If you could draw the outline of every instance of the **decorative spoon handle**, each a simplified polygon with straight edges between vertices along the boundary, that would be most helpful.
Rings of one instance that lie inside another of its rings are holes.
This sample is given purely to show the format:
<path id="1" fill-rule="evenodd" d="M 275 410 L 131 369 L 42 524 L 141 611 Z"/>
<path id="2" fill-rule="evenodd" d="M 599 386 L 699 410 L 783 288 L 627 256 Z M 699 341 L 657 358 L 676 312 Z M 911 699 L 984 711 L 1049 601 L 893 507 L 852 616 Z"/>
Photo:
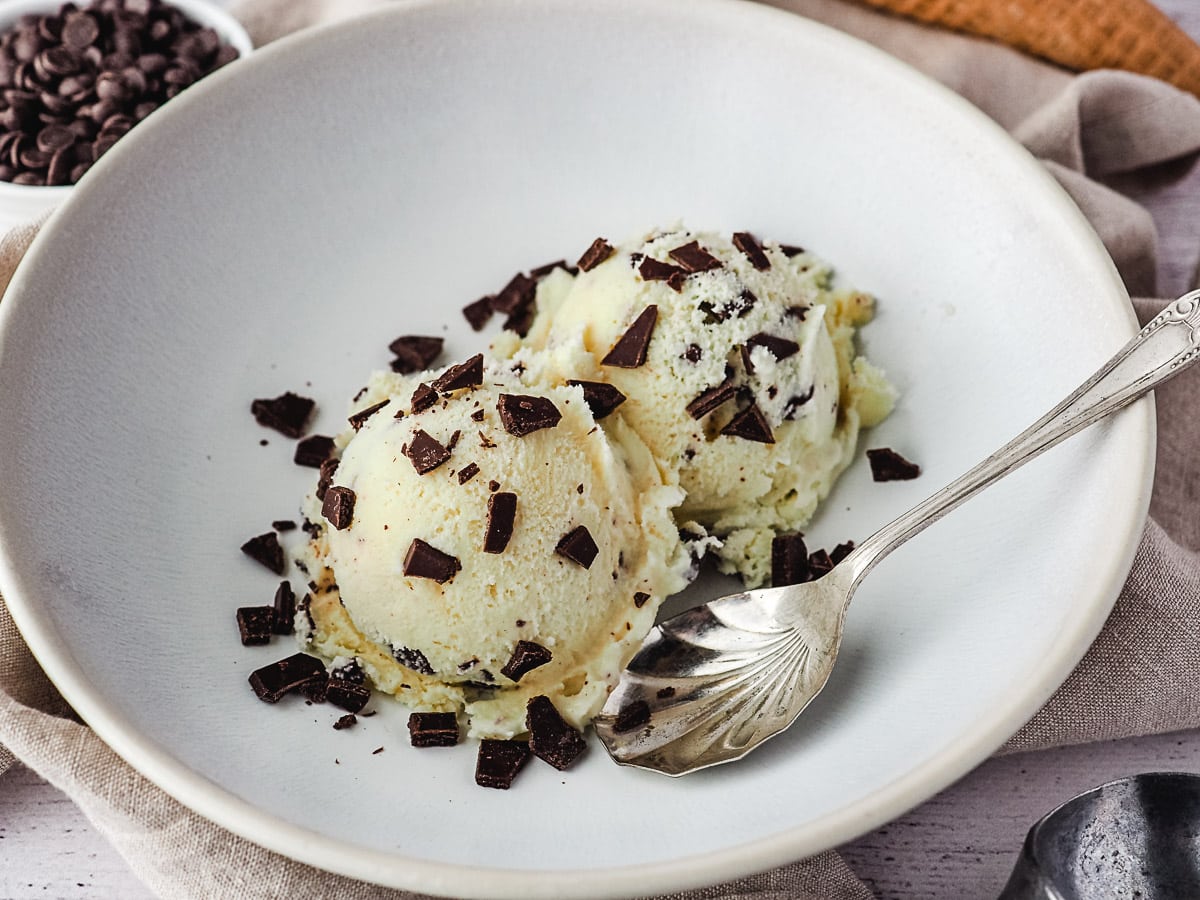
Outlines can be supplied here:
<path id="1" fill-rule="evenodd" d="M 1134 401 L 1168 379 L 1200 355 L 1200 291 L 1192 291 L 1169 305 L 1082 385 L 1030 427 L 962 476 L 880 529 L 842 562 L 854 585 L 889 552 L 998 479 L 1091 424 Z"/>

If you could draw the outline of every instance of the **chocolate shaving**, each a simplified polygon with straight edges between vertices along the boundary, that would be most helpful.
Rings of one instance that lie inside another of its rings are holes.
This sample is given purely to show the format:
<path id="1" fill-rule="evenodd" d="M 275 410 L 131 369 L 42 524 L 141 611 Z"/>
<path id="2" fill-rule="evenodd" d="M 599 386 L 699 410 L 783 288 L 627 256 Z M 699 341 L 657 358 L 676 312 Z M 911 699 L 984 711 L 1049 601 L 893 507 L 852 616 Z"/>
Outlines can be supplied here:
<path id="1" fill-rule="evenodd" d="M 648 348 L 657 321 L 658 307 L 650 304 L 639 315 L 601 361 L 602 365 L 626 368 L 635 368 L 645 364 Z"/>
<path id="2" fill-rule="evenodd" d="M 411 746 L 420 748 L 456 746 L 459 741 L 459 730 L 456 715 L 452 712 L 415 712 L 409 715 L 408 724 Z"/>
<path id="3" fill-rule="evenodd" d="M 392 371 L 402 374 L 409 374 L 428 369 L 442 352 L 444 341 L 442 337 L 432 336 L 404 335 L 389 343 L 389 348 L 396 357 L 391 364 Z"/>
<path id="4" fill-rule="evenodd" d="M 548 697 L 540 695 L 530 699 L 527 705 L 526 725 L 530 735 L 529 747 L 533 754 L 560 771 L 569 767 L 586 749 L 586 741 L 581 733 L 567 724 Z"/>
<path id="5" fill-rule="evenodd" d="M 786 533 L 775 536 L 772 541 L 771 552 L 771 585 L 777 587 L 802 583 L 810 580 L 808 551 L 802 535 L 798 533 Z"/>
<path id="6" fill-rule="evenodd" d="M 723 268 L 724 264 L 719 259 L 700 247 L 699 242 L 694 240 L 686 244 L 669 251 L 669 256 L 677 262 L 689 273 L 693 274 Z"/>
<path id="7" fill-rule="evenodd" d="M 419 650 L 403 647 L 393 649 L 393 657 L 402 665 L 416 672 L 426 675 L 434 675 L 435 671 L 424 654 Z"/>
<path id="8" fill-rule="evenodd" d="M 431 388 L 443 394 L 457 390 L 480 386 L 483 382 L 483 356 L 481 352 L 460 364 L 449 367 L 439 378 L 432 382 Z"/>
<path id="9" fill-rule="evenodd" d="M 783 408 L 782 418 L 789 421 L 794 420 L 799 409 L 810 401 L 814 395 L 815 385 L 810 385 L 809 389 L 802 395 L 794 395 L 787 400 Z"/>
<path id="10" fill-rule="evenodd" d="M 326 696 L 327 701 L 351 713 L 356 713 L 362 710 L 370 699 L 371 691 L 367 686 L 338 678 L 330 678 L 327 683 Z"/>
<path id="11" fill-rule="evenodd" d="M 818 579 L 829 572 L 834 568 L 834 563 L 827 551 L 823 549 L 819 549 L 809 554 L 808 563 L 811 579 L 814 580 Z"/>
<path id="12" fill-rule="evenodd" d="M 355 432 L 359 431 L 365 422 L 373 415 L 391 403 L 389 398 L 381 401 L 355 413 L 348 418 L 349 423 Z"/>
<path id="13" fill-rule="evenodd" d="M 415 414 L 425 410 L 433 406 L 438 401 L 438 393 L 429 385 L 422 382 L 414 390 L 411 401 L 411 412 Z"/>
<path id="14" fill-rule="evenodd" d="M 448 460 L 452 455 L 451 450 L 442 444 L 422 429 L 418 429 L 413 435 L 408 448 L 408 457 L 418 474 L 423 475 L 436 469 Z"/>
<path id="15" fill-rule="evenodd" d="M 474 331 L 480 331 L 489 323 L 494 311 L 493 303 L 495 299 L 493 295 L 486 295 L 462 308 L 462 312 Z"/>
<path id="16" fill-rule="evenodd" d="M 333 438 L 320 435 L 313 435 L 298 442 L 294 454 L 294 462 L 298 465 L 315 468 L 320 468 L 321 464 L 334 455 L 335 445 Z"/>
<path id="17" fill-rule="evenodd" d="M 770 444 L 774 443 L 773 433 L 765 417 L 756 404 L 752 404 L 738 414 L 719 432 L 723 435 L 737 437 L 754 442 Z"/>
<path id="18" fill-rule="evenodd" d="M 275 532 L 271 531 L 254 537 L 244 543 L 241 547 L 242 552 L 263 565 L 278 575 L 283 575 L 285 570 L 285 560 L 282 547 Z"/>
<path id="19" fill-rule="evenodd" d="M 637 700 L 623 707 L 618 713 L 612 725 L 614 733 L 625 733 L 636 730 L 649 723 L 651 715 L 651 711 L 647 702 L 643 700 Z"/>
<path id="20" fill-rule="evenodd" d="M 634 593 L 633 597 L 633 601 L 636 608 L 642 608 L 650 598 L 650 593 L 639 591 Z"/>
<path id="21" fill-rule="evenodd" d="M 762 346 L 777 360 L 783 360 L 799 352 L 799 344 L 792 340 L 771 335 L 764 332 L 759 332 L 748 339 L 746 345 L 749 349 L 755 346 Z"/>
<path id="22" fill-rule="evenodd" d="M 736 395 L 736 387 L 732 379 L 728 377 L 722 383 L 704 391 L 691 401 L 686 408 L 687 413 L 694 419 L 699 419 L 712 412 Z"/>
<path id="23" fill-rule="evenodd" d="M 346 487 L 340 486 L 330 486 L 327 491 L 322 506 L 322 515 L 338 530 L 345 530 L 351 526 L 356 498 L 354 491 Z"/>
<path id="24" fill-rule="evenodd" d="M 581 271 L 588 272 L 612 256 L 615 250 L 604 238 L 597 237 L 576 263 Z"/>
<path id="25" fill-rule="evenodd" d="M 299 688 L 310 680 L 325 677 L 325 669 L 321 661 L 314 657 L 303 653 L 297 653 L 286 658 L 256 670 L 249 676 L 248 681 L 258 697 L 265 702 L 274 703 L 290 692 Z"/>
<path id="26" fill-rule="evenodd" d="M 266 606 L 238 608 L 236 612 L 236 619 L 240 633 L 241 643 L 245 646 L 263 645 L 269 643 L 271 638 L 273 618 L 273 611 L 271 607 Z"/>
<path id="27" fill-rule="evenodd" d="M 335 721 L 332 726 L 334 730 L 343 730 L 354 726 L 357 722 L 357 717 L 352 713 L 341 716 Z"/>
<path id="28" fill-rule="evenodd" d="M 555 553 L 568 559 L 586 569 L 590 568 L 598 552 L 598 548 L 586 526 L 579 525 L 563 536 L 555 547 Z"/>
<path id="29" fill-rule="evenodd" d="M 530 756 L 529 743 L 521 741 L 485 739 L 480 742 L 476 764 L 475 781 L 480 786 L 507 790 Z"/>
<path id="30" fill-rule="evenodd" d="M 735 232 L 732 238 L 733 245 L 746 256 L 754 268 L 760 271 L 770 270 L 770 262 L 758 240 L 750 232 Z"/>
<path id="31" fill-rule="evenodd" d="M 339 460 L 335 458 L 331 458 L 321 464 L 319 474 L 317 487 L 315 492 L 318 500 L 324 501 L 337 469 L 339 465 Z"/>
<path id="32" fill-rule="evenodd" d="M 296 610 L 296 598 L 290 582 L 282 580 L 277 589 L 273 599 L 271 629 L 275 634 L 286 635 L 294 633 L 294 622 Z"/>
<path id="33" fill-rule="evenodd" d="M 866 451 L 872 472 L 873 480 L 877 482 L 883 482 L 897 480 L 910 480 L 919 476 L 921 472 L 920 466 L 909 461 L 890 448 L 879 448 Z"/>
<path id="34" fill-rule="evenodd" d="M 644 257 L 638 267 L 639 274 L 644 281 L 669 281 L 673 276 L 686 277 L 687 273 L 683 268 L 675 265 L 657 260 L 651 257 Z"/>
<path id="35" fill-rule="evenodd" d="M 588 406 L 594 419 L 598 421 L 604 418 L 610 414 L 628 398 L 616 387 L 608 383 L 579 380 L 568 380 L 568 385 L 581 387 L 585 402 Z"/>
<path id="36" fill-rule="evenodd" d="M 517 494 L 509 492 L 498 492 L 490 495 L 488 503 L 488 520 L 483 548 L 484 552 L 496 554 L 503 552 L 512 537 L 517 506 Z"/>
<path id="37" fill-rule="evenodd" d="M 464 484 L 476 475 L 480 470 L 478 465 L 474 462 L 470 462 L 460 470 L 457 475 L 459 485 Z"/>
<path id="38" fill-rule="evenodd" d="M 415 538 L 410 545 L 403 563 L 403 575 L 431 579 L 439 583 L 445 583 L 451 580 L 462 567 L 458 559 L 435 548 L 419 538 Z"/>
<path id="39" fill-rule="evenodd" d="M 252 401 L 251 412 L 260 425 L 274 429 L 291 438 L 300 438 L 304 433 L 307 423 L 316 403 L 313 400 L 299 396 L 289 391 L 273 399 L 256 399 Z"/>
<path id="40" fill-rule="evenodd" d="M 539 430 L 556 426 L 561 418 L 561 413 L 550 399 L 543 397 L 524 395 L 501 394 L 498 400 L 497 407 L 501 422 L 507 432 L 515 436 L 522 437 Z"/>
<path id="41" fill-rule="evenodd" d="M 519 682 L 523 675 L 532 670 L 550 662 L 552 658 L 551 651 L 536 642 L 524 640 L 518 640 L 510 658 L 501 670 L 501 674 L 515 682 Z"/>
<path id="42" fill-rule="evenodd" d="M 855 542 L 851 540 L 838 544 L 830 553 L 831 560 L 835 566 L 847 557 L 855 548 Z"/>

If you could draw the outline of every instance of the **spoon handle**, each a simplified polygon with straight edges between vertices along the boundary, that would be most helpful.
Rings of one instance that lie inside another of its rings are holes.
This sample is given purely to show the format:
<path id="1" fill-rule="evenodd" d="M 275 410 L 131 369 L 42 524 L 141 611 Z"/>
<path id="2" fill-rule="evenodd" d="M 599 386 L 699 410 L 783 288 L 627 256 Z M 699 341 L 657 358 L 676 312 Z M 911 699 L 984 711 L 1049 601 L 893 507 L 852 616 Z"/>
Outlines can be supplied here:
<path id="1" fill-rule="evenodd" d="M 854 585 L 888 553 L 997 480 L 1086 427 L 1131 403 L 1200 358 L 1200 291 L 1192 291 L 1171 303 L 1082 385 L 1030 427 L 966 473 L 872 535 L 842 562 Z"/>

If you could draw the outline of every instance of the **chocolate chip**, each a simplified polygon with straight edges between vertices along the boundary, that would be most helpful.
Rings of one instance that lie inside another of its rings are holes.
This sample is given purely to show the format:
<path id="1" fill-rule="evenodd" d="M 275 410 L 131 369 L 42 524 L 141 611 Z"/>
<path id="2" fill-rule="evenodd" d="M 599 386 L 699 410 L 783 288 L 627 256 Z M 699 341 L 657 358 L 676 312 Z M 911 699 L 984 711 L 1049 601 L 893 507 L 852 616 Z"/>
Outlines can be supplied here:
<path id="1" fill-rule="evenodd" d="M 518 773 L 528 760 L 530 753 L 529 744 L 523 741 L 485 739 L 480 742 L 475 771 L 475 781 L 480 786 L 508 790 Z"/>
<path id="2" fill-rule="evenodd" d="M 589 569 L 598 552 L 598 548 L 585 525 L 579 525 L 563 536 L 555 547 L 556 553 L 576 563 L 585 569 Z"/>
<path id="3" fill-rule="evenodd" d="M 809 389 L 804 393 L 800 395 L 794 395 L 787 400 L 783 408 L 782 418 L 788 421 L 794 420 L 799 409 L 810 401 L 814 395 L 815 385 L 810 385 Z"/>
<path id="4" fill-rule="evenodd" d="M 356 713 L 362 710 L 370 699 L 371 690 L 364 685 L 337 678 L 330 678 L 327 685 L 326 696 L 327 701 L 351 713 Z"/>
<path id="5" fill-rule="evenodd" d="M 588 272 L 612 256 L 615 250 L 604 238 L 597 237 L 576 263 L 581 271 Z"/>
<path id="6" fill-rule="evenodd" d="M 777 360 L 783 360 L 799 352 L 799 344 L 792 340 L 771 335 L 764 332 L 760 332 L 747 339 L 746 347 L 762 346 Z"/>
<path id="7" fill-rule="evenodd" d="M 450 450 L 422 429 L 418 429 L 414 434 L 408 447 L 408 457 L 418 474 L 423 475 L 434 470 L 450 459 L 452 454 Z"/>
<path id="8" fill-rule="evenodd" d="M 483 354 L 477 354 L 464 362 L 450 367 L 438 378 L 432 382 L 432 388 L 441 393 L 447 393 L 457 390 L 480 386 L 483 381 Z"/>
<path id="9" fill-rule="evenodd" d="M 266 644 L 270 642 L 272 630 L 272 608 L 267 606 L 245 607 L 237 609 L 236 617 L 242 644 L 248 646 Z"/>
<path id="10" fill-rule="evenodd" d="M 410 714 L 408 724 L 411 746 L 420 748 L 456 746 L 459 741 L 459 730 L 456 715 L 452 712 L 415 712 Z"/>
<path id="11" fill-rule="evenodd" d="M 496 554 L 503 552 L 512 537 L 517 506 L 517 494 L 508 492 L 499 492 L 490 495 L 488 503 L 488 520 L 483 548 L 484 552 Z"/>
<path id="12" fill-rule="evenodd" d="M 435 671 L 424 654 L 419 650 L 403 647 L 393 649 L 393 657 L 402 665 L 416 672 L 426 675 L 434 675 Z"/>
<path id="13" fill-rule="evenodd" d="M 851 540 L 839 544 L 831 551 L 830 556 L 831 560 L 835 566 L 847 557 L 855 548 L 855 542 Z"/>
<path id="14" fill-rule="evenodd" d="M 657 305 L 649 305 L 639 315 L 601 361 L 602 365 L 625 368 L 635 368 L 645 364 L 649 344 L 656 324 L 658 311 Z"/>
<path id="15" fill-rule="evenodd" d="M 534 301 L 536 289 L 536 281 L 521 273 L 517 273 L 504 288 L 493 297 L 491 304 L 494 311 L 510 315 L 530 305 Z"/>
<path id="16" fill-rule="evenodd" d="M 368 419 L 383 408 L 389 405 L 391 399 L 385 399 L 355 413 L 348 418 L 349 423 L 355 432 L 359 431 Z"/>
<path id="17" fill-rule="evenodd" d="M 532 753 L 560 771 L 569 767 L 586 749 L 586 743 L 582 734 L 567 724 L 548 697 L 537 696 L 530 699 L 527 705 L 526 725 L 530 734 L 529 747 Z"/>
<path id="18" fill-rule="evenodd" d="M 298 465 L 315 468 L 320 468 L 322 464 L 332 456 L 335 450 L 335 444 L 333 438 L 320 435 L 313 435 L 298 442 L 294 454 L 294 462 Z"/>
<path id="19" fill-rule="evenodd" d="M 728 436 L 738 437 L 747 440 L 760 443 L 773 444 L 774 440 L 773 434 L 769 424 L 757 404 L 752 404 L 732 418 L 719 433 Z"/>
<path id="20" fill-rule="evenodd" d="M 391 362 L 392 371 L 402 374 L 409 374 L 428 369 L 442 352 L 444 339 L 436 336 L 406 335 L 397 338 L 389 344 L 389 349 L 397 358 Z"/>
<path id="21" fill-rule="evenodd" d="M 539 430 L 556 426 L 561 418 L 561 413 L 550 399 L 543 397 L 524 395 L 501 394 L 498 400 L 497 407 L 501 422 L 506 432 L 515 436 L 522 437 Z"/>
<path id="22" fill-rule="evenodd" d="M 723 268 L 724 264 L 719 259 L 700 247 L 699 242 L 694 240 L 688 243 L 669 251 L 669 256 L 677 262 L 689 273 L 693 274 Z"/>
<path id="23" fill-rule="evenodd" d="M 638 267 L 639 274 L 644 281 L 669 281 L 673 277 L 685 277 L 687 273 L 683 268 L 657 260 L 651 257 L 644 257 Z"/>
<path id="24" fill-rule="evenodd" d="M 322 506 L 322 513 L 324 517 L 336 530 L 344 530 L 349 528 L 352 522 L 356 496 L 352 489 L 342 486 L 332 486 L 327 489 Z"/>
<path id="25" fill-rule="evenodd" d="M 274 531 L 251 538 L 241 546 L 241 551 L 263 565 L 278 575 L 283 575 L 285 570 L 284 552 Z"/>
<path id="26" fill-rule="evenodd" d="M 462 567 L 458 559 L 435 548 L 417 537 L 411 543 L 403 563 L 403 575 L 431 579 L 439 583 L 445 583 L 451 580 Z"/>
<path id="27" fill-rule="evenodd" d="M 613 732 L 618 733 L 626 733 L 637 729 L 649 723 L 651 715 L 648 703 L 643 700 L 637 700 L 623 707 L 618 713 L 613 724 Z"/>
<path id="28" fill-rule="evenodd" d="M 692 343 L 685 350 L 681 357 L 695 364 L 703 358 L 703 350 L 698 344 Z"/>
<path id="29" fill-rule="evenodd" d="M 325 669 L 321 661 L 314 657 L 303 653 L 298 653 L 252 672 L 248 680 L 259 699 L 273 704 L 290 692 L 297 689 L 310 680 L 325 677 Z"/>
<path id="30" fill-rule="evenodd" d="M 262 426 L 272 428 L 291 438 L 299 438 L 303 436 L 309 418 L 315 406 L 314 401 L 295 394 L 289 391 L 273 399 L 255 399 L 251 405 L 251 411 L 258 423 Z"/>
<path id="31" fill-rule="evenodd" d="M 633 597 L 633 601 L 636 608 L 642 608 L 650 598 L 650 593 L 639 591 L 634 593 Z"/>
<path id="32" fill-rule="evenodd" d="M 834 563 L 828 552 L 823 549 L 819 549 L 809 554 L 808 564 L 812 580 L 818 579 L 833 569 Z"/>
<path id="33" fill-rule="evenodd" d="M 554 269 L 559 268 L 570 271 L 565 259 L 560 259 L 553 262 L 542 265 L 535 268 L 530 271 L 530 276 L 536 279 L 540 279 L 550 274 Z"/>
<path id="34" fill-rule="evenodd" d="M 462 308 L 462 312 L 474 331 L 481 331 L 489 322 L 494 312 L 493 307 L 494 295 L 486 295 Z"/>
<path id="35" fill-rule="evenodd" d="M 459 484 L 464 484 L 473 478 L 480 470 L 478 465 L 474 462 L 470 462 L 460 470 L 457 475 Z"/>
<path id="36" fill-rule="evenodd" d="M 331 458 L 322 463 L 320 467 L 317 487 L 315 492 L 318 500 L 324 501 L 337 469 L 339 465 L 339 460 L 335 458 Z"/>
<path id="37" fill-rule="evenodd" d="M 699 419 L 712 412 L 736 395 L 736 387 L 732 379 L 727 377 L 722 383 L 704 391 L 691 401 L 686 408 L 687 413 L 694 419 Z"/>
<path id="38" fill-rule="evenodd" d="M 332 726 L 334 730 L 343 730 L 354 726 L 357 722 L 357 717 L 352 713 L 341 716 L 335 721 Z"/>
<path id="39" fill-rule="evenodd" d="M 411 411 L 415 414 L 431 407 L 437 402 L 439 395 L 431 386 L 425 383 L 419 383 L 412 396 L 411 405 Z"/>
<path id="40" fill-rule="evenodd" d="M 515 682 L 519 682 L 523 675 L 532 670 L 550 662 L 552 658 L 551 651 L 536 642 L 524 640 L 518 640 L 510 658 L 501 670 L 501 674 Z"/>
<path id="41" fill-rule="evenodd" d="M 805 253 L 804 248 L 795 245 L 783 244 L 778 244 L 780 251 L 783 252 L 786 257 L 791 258 L 801 254 Z"/>
<path id="42" fill-rule="evenodd" d="M 610 414 L 627 399 L 625 395 L 613 385 L 607 383 L 579 380 L 567 380 L 569 385 L 581 387 L 585 402 L 588 406 L 595 420 L 599 421 Z"/>
<path id="43" fill-rule="evenodd" d="M 772 540 L 771 553 L 771 585 L 777 587 L 802 583 L 810 580 L 808 556 L 808 552 L 802 535 L 798 533 L 777 534 Z"/>
<path id="44" fill-rule="evenodd" d="M 910 480 L 919 476 L 921 472 L 920 466 L 909 461 L 890 448 L 880 448 L 866 450 L 872 472 L 873 480 L 879 482 L 898 480 Z"/>
<path id="45" fill-rule="evenodd" d="M 282 581 L 278 587 L 274 596 L 272 610 L 271 630 L 276 634 L 285 635 L 294 633 L 294 623 L 296 608 L 296 597 L 289 581 Z"/>
<path id="46" fill-rule="evenodd" d="M 733 245 L 746 256 L 754 268 L 760 271 L 770 270 L 770 262 L 758 240 L 750 232 L 735 232 L 732 238 Z"/>

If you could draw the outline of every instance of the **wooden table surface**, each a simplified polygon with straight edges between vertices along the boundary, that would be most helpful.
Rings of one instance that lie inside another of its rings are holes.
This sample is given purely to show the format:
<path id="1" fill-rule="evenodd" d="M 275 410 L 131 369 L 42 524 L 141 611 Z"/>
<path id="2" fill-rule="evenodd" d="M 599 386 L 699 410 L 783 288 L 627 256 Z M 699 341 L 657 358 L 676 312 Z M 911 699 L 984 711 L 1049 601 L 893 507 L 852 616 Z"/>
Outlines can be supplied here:
<path id="1" fill-rule="evenodd" d="M 967 900 L 994 898 L 1005 882 L 1029 825 L 1050 809 L 1079 792 L 1120 776 L 1149 771 L 1200 771 L 1200 730 L 991 759 L 948 789 L 906 815 L 840 849 L 881 900 L 944 898 Z M 67 900 L 142 900 L 153 896 L 67 797 L 19 765 L 0 779 L 0 899 L 63 898 Z M 1155 216 L 1160 232 L 1160 294 L 1174 296 L 1190 288 L 1200 254 L 1200 237 L 1193 223 L 1200 222 L 1200 173 L 1194 173 L 1178 184 L 1142 198 Z M 1158 0 L 1158 5 L 1200 40 L 1200 3 L 1195 0 Z"/>

